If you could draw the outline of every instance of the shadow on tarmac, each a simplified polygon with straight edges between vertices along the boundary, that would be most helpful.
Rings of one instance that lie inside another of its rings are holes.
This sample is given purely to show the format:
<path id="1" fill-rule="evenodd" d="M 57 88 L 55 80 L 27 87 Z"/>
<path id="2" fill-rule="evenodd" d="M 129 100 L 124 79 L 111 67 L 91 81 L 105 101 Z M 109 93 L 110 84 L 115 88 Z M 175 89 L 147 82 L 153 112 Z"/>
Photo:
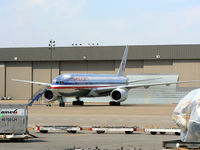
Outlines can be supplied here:
<path id="1" fill-rule="evenodd" d="M 22 141 L 15 140 L 11 140 L 7 139 L 9 140 L 0 140 L 0 143 L 34 143 L 41 142 L 39 143 L 44 142 L 48 142 L 48 141 L 36 139 L 25 139 Z"/>
<path id="2" fill-rule="evenodd" d="M 84 108 L 91 107 L 113 107 L 111 108 L 116 107 L 149 107 L 160 106 L 173 105 L 177 105 L 175 104 L 122 104 L 119 106 L 111 106 L 108 104 L 97 104 L 99 103 L 95 104 L 91 104 L 89 102 L 89 104 L 87 103 L 82 106 L 74 105 L 73 106 L 70 102 L 70 104 L 66 104 L 65 107 L 86 107 Z M 49 106 L 46 104 L 33 104 L 33 106 L 36 105 L 34 106 L 39 106 L 54 107 L 59 107 L 59 105 L 57 104 L 53 104 L 50 106 Z"/>

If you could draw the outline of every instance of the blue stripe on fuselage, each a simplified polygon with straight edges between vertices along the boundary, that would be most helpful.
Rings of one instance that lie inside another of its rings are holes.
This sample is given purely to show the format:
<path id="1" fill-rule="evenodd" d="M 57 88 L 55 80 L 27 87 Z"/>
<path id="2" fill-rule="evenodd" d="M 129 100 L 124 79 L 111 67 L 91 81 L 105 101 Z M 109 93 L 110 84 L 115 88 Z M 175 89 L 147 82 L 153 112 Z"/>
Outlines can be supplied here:
<path id="1" fill-rule="evenodd" d="M 52 84 L 53 85 L 81 85 L 85 84 L 86 85 L 103 84 L 126 84 L 127 82 L 127 78 L 115 75 L 99 74 L 62 74 L 55 78 Z"/>

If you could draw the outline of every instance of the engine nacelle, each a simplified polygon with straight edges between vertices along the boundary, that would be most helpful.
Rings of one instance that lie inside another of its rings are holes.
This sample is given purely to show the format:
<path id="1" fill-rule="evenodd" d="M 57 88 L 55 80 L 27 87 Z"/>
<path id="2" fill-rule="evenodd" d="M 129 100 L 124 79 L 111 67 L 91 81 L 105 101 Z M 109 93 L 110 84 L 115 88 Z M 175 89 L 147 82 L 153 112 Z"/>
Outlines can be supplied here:
<path id="1" fill-rule="evenodd" d="M 45 101 L 49 102 L 54 101 L 58 98 L 57 97 L 52 91 L 52 90 L 49 89 L 44 93 Z"/>
<path id="2" fill-rule="evenodd" d="M 124 89 L 119 89 L 121 88 L 117 89 L 116 89 L 111 92 L 111 96 L 113 100 L 117 102 L 121 102 L 126 100 L 128 96 L 128 90 Z"/>

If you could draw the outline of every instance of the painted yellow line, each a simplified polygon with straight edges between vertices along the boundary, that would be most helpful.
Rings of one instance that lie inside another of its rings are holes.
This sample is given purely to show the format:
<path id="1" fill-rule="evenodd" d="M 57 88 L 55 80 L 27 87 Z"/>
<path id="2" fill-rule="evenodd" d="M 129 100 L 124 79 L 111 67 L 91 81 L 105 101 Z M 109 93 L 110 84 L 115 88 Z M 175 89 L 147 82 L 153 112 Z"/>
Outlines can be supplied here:
<path id="1" fill-rule="evenodd" d="M 148 95 L 147 98 L 146 103 L 147 105 L 150 97 L 150 91 L 148 91 Z"/>

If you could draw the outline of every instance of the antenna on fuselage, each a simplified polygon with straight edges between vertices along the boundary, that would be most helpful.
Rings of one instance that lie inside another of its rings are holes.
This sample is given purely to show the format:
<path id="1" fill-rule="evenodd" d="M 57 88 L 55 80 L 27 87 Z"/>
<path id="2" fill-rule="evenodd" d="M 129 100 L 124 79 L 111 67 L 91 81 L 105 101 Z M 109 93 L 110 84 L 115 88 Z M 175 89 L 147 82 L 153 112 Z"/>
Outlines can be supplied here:
<path id="1" fill-rule="evenodd" d="M 125 48 L 125 50 L 122 58 L 118 72 L 117 76 L 118 75 L 119 76 L 124 76 L 125 68 L 126 67 L 126 63 L 128 52 L 128 44 Z"/>

